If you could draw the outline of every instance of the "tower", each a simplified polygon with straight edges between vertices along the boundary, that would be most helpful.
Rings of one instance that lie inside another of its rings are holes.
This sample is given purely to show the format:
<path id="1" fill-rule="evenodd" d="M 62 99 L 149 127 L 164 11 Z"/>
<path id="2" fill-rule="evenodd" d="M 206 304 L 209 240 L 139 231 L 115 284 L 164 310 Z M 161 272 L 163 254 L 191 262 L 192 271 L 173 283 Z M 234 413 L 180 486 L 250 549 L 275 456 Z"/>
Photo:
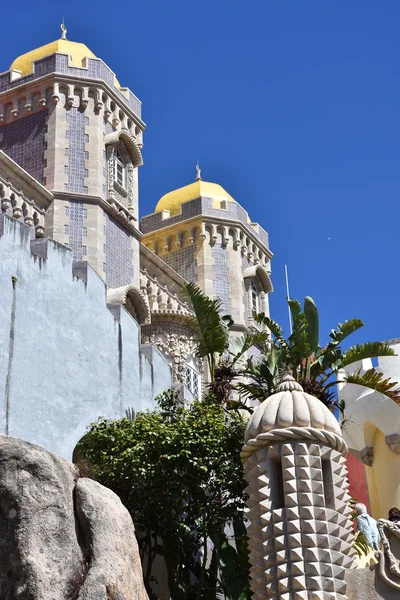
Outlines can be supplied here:
<path id="1" fill-rule="evenodd" d="M 141 103 L 129 89 L 121 86 L 110 68 L 84 45 L 67 39 L 63 24 L 61 38 L 18 57 L 7 72 L 0 75 L 0 148 L 40 183 L 52 192 L 54 198 L 45 215 L 45 235 L 70 247 L 75 261 L 88 261 L 111 289 L 128 284 L 139 286 L 139 247 L 141 235 L 138 229 L 138 168 L 142 163 L 142 137 L 145 126 L 141 118 Z M 9 203 L 2 208 L 17 218 L 22 218 L 20 207 L 13 204 L 10 191 L 6 189 L 2 198 Z"/>
<path id="2" fill-rule="evenodd" d="M 353 535 L 348 500 L 345 459 L 347 447 L 342 437 L 339 425 L 330 411 L 316 398 L 303 392 L 301 386 L 288 375 L 278 387 L 276 393 L 259 405 L 248 424 L 242 453 L 247 487 L 250 525 L 248 530 L 251 570 L 251 586 L 254 600 L 274 599 L 287 600 L 346 600 L 345 568 L 352 566 L 353 554 L 352 541 Z"/>
<path id="3" fill-rule="evenodd" d="M 195 282 L 208 296 L 221 298 L 223 312 L 231 314 L 235 322 L 235 330 L 242 331 L 256 326 L 253 319 L 253 312 L 262 312 L 269 314 L 268 294 L 273 290 L 270 278 L 270 261 L 273 255 L 269 249 L 268 234 L 259 224 L 252 222 L 247 213 L 233 197 L 220 185 L 202 180 L 200 170 L 198 167 L 195 182 L 168 193 L 159 200 L 154 213 L 141 219 L 141 230 L 144 235 L 143 243 L 164 261 L 188 281 Z"/>

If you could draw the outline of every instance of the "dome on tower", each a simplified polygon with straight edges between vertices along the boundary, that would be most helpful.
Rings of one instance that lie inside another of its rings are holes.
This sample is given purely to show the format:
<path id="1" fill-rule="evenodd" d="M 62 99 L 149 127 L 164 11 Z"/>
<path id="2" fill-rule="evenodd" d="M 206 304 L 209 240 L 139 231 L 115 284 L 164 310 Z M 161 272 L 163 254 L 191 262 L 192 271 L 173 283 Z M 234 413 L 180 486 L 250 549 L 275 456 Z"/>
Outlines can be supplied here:
<path id="1" fill-rule="evenodd" d="M 170 211 L 171 216 L 178 215 L 181 211 L 181 205 L 186 202 L 202 197 L 211 198 L 215 204 L 214 208 L 220 208 L 220 202 L 224 200 L 234 202 L 236 202 L 223 187 L 218 184 L 204 181 L 200 178 L 200 170 L 197 166 L 197 176 L 195 181 L 190 184 L 172 191 L 164 195 L 157 204 L 155 210 L 156 213 L 164 210 Z"/>
<path id="2" fill-rule="evenodd" d="M 32 73 L 33 67 L 33 62 L 55 53 L 62 53 L 70 55 L 70 65 L 76 67 L 82 67 L 84 58 L 97 58 L 95 55 L 85 44 L 71 41 L 66 39 L 59 39 L 38 48 L 30 51 L 20 56 L 14 60 L 10 68 L 18 70 L 22 72 L 22 76 Z"/>
<path id="3" fill-rule="evenodd" d="M 253 414 L 247 426 L 245 434 L 245 443 L 261 434 L 273 430 L 292 427 L 311 427 L 317 429 L 322 429 L 341 436 L 341 430 L 338 422 L 330 410 L 317 398 L 304 392 L 302 387 L 296 382 L 292 376 L 287 375 L 277 387 L 277 392 L 260 404 Z"/>
<path id="4" fill-rule="evenodd" d="M 70 59 L 69 66 L 81 68 L 84 66 L 84 58 L 99 59 L 85 44 L 78 42 L 74 42 L 66 39 L 66 28 L 62 24 L 62 37 L 59 39 L 32 50 L 16 58 L 10 67 L 10 70 L 16 70 L 21 71 L 21 77 L 33 73 L 33 63 L 52 54 L 60 53 L 69 55 Z M 115 78 L 115 86 L 120 87 L 118 82 Z"/>

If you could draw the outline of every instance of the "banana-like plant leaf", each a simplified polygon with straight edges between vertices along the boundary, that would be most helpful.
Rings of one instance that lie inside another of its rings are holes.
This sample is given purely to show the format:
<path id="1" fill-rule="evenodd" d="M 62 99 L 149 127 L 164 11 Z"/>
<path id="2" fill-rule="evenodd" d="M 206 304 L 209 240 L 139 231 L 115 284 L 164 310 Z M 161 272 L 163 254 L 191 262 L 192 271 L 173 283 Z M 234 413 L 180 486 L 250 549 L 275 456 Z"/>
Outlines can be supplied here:
<path id="1" fill-rule="evenodd" d="M 308 324 L 307 331 L 308 342 L 310 347 L 311 352 L 315 352 L 317 350 L 319 342 L 319 317 L 317 308 L 312 298 L 307 296 L 304 301 L 304 313 Z"/>
<path id="2" fill-rule="evenodd" d="M 338 368 L 346 366 L 354 362 L 360 361 L 364 359 L 382 356 L 397 356 L 393 349 L 388 344 L 381 342 L 368 342 L 366 343 L 353 346 L 345 352 Z"/>
<path id="3" fill-rule="evenodd" d="M 387 396 L 400 405 L 400 389 L 397 389 L 398 383 L 393 381 L 388 378 L 384 379 L 383 373 L 379 372 L 372 368 L 362 374 L 360 370 L 353 374 L 345 374 L 343 383 L 360 385 L 371 389 Z"/>
<path id="4" fill-rule="evenodd" d="M 296 300 L 292 299 L 288 299 L 288 302 L 291 314 L 294 322 L 296 322 L 297 318 L 301 315 L 302 311 L 302 309 L 300 303 Z"/>
<path id="5" fill-rule="evenodd" d="M 359 329 L 364 326 L 364 322 L 359 319 L 353 319 L 351 320 L 346 320 L 343 324 L 339 323 L 336 330 L 331 330 L 329 335 L 335 344 L 339 344 L 346 338 L 353 333 Z"/>
<path id="6" fill-rule="evenodd" d="M 217 355 L 221 354 L 228 348 L 229 340 L 229 329 L 223 318 L 220 316 L 221 300 L 219 299 L 212 300 L 205 294 L 194 283 L 186 283 L 184 291 L 189 300 L 196 317 L 197 346 L 196 353 L 199 358 L 207 357 L 207 359 L 213 379 L 213 374 Z"/>
<path id="7" fill-rule="evenodd" d="M 268 332 L 264 331 L 263 332 L 249 333 L 237 337 L 231 340 L 229 344 L 228 350 L 229 354 L 233 357 L 232 364 L 233 366 L 252 346 L 262 346 L 268 341 L 269 337 Z"/>

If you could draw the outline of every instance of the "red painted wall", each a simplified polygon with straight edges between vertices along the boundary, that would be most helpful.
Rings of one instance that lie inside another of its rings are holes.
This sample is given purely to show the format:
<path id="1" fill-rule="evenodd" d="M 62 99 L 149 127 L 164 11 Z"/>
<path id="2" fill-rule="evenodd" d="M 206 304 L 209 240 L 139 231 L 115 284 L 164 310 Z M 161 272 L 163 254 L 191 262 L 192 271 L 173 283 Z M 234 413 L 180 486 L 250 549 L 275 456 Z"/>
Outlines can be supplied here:
<path id="1" fill-rule="evenodd" d="M 348 479 L 350 484 L 349 493 L 352 498 L 357 498 L 358 501 L 366 505 L 368 511 L 370 514 L 369 498 L 365 470 L 365 465 L 351 454 L 349 454 L 347 458 Z"/>

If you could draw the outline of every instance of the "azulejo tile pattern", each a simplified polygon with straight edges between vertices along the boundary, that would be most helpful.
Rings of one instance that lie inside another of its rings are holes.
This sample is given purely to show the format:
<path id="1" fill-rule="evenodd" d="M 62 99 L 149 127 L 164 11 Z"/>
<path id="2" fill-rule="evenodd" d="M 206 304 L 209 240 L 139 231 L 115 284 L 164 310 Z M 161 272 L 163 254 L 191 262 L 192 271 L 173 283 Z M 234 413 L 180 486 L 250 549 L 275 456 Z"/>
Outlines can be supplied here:
<path id="1" fill-rule="evenodd" d="M 105 248 L 105 265 L 106 285 L 111 288 L 114 288 L 130 284 L 133 279 L 133 261 L 132 238 L 126 230 L 112 217 L 105 213 L 105 228 L 106 241 Z"/>
<path id="2" fill-rule="evenodd" d="M 197 263 L 195 256 L 198 247 L 194 244 L 194 245 L 183 248 L 171 253 L 163 255 L 162 258 L 168 265 L 188 281 L 193 282 L 197 280 L 195 269 Z"/>
<path id="3" fill-rule="evenodd" d="M 66 114 L 68 129 L 66 134 L 69 144 L 67 153 L 68 159 L 67 171 L 68 175 L 68 183 L 64 185 L 66 190 L 71 192 L 88 193 L 88 188 L 84 184 L 84 179 L 86 171 L 85 166 L 85 114 L 75 107 L 71 107 Z"/>
<path id="4" fill-rule="evenodd" d="M 140 224 L 141 230 L 144 234 L 170 226 L 176 223 L 184 221 L 194 216 L 208 216 L 231 220 L 240 221 L 245 227 L 250 232 L 254 235 L 255 231 L 248 222 L 248 217 L 246 212 L 240 205 L 235 202 L 227 202 L 227 209 L 217 209 L 212 207 L 212 199 L 202 197 L 182 204 L 181 209 L 182 213 L 168 219 L 163 220 L 161 213 L 156 213 L 143 217 Z M 265 246 L 269 247 L 268 233 L 260 226 L 257 236 Z"/>
<path id="5" fill-rule="evenodd" d="M 69 230 L 69 245 L 72 251 L 73 261 L 79 261 L 83 260 L 82 240 L 83 232 L 83 225 L 87 215 L 87 209 L 83 205 L 83 201 L 75 201 L 71 200 L 69 206 L 69 215 L 70 219 Z"/>
<path id="6" fill-rule="evenodd" d="M 220 244 L 216 243 L 212 248 L 211 252 L 214 263 L 212 267 L 215 276 L 213 284 L 215 294 L 222 302 L 221 311 L 224 313 L 229 313 L 231 309 L 231 305 L 230 292 L 231 290 L 229 282 L 229 254 L 226 248 Z"/>
<path id="7" fill-rule="evenodd" d="M 124 103 L 128 105 L 139 118 L 141 118 L 141 101 L 128 89 L 128 98 L 114 85 L 115 79 L 114 73 L 99 59 L 88 58 L 87 63 L 87 68 L 70 67 L 67 55 L 57 53 L 34 62 L 34 73 L 22 77 L 11 82 L 9 72 L 4 73 L 0 78 L 0 93 L 8 89 L 20 86 L 30 81 L 51 73 L 57 73 L 73 75 L 75 77 L 87 79 L 88 78 L 101 80 L 107 83 Z"/>
<path id="8" fill-rule="evenodd" d="M 2 139 L 0 143 L 0 148 L 31 175 L 41 183 L 44 183 L 44 177 L 43 172 L 45 164 L 44 159 L 46 122 L 47 110 L 43 110 L 15 121 L 7 124 L 1 127 Z"/>

